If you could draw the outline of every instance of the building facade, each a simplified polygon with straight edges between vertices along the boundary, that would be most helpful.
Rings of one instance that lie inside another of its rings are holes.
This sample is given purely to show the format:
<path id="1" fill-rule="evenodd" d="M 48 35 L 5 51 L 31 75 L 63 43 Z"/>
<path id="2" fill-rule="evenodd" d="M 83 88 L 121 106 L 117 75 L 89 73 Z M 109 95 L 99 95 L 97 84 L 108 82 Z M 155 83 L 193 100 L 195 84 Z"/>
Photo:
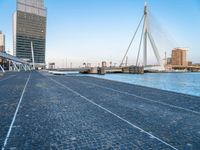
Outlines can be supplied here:
<path id="1" fill-rule="evenodd" d="M 169 65 L 173 64 L 172 63 L 172 59 L 173 58 L 169 57 L 168 56 L 166 64 Z"/>
<path id="2" fill-rule="evenodd" d="M 0 52 L 5 52 L 5 36 L 1 30 L 0 33 Z M 0 65 L 4 64 L 3 63 L 3 59 L 1 57 L 0 59 Z"/>
<path id="3" fill-rule="evenodd" d="M 187 60 L 187 53 L 188 49 L 186 48 L 174 48 L 172 51 L 172 65 L 185 66 L 187 66 L 188 65 Z"/>
<path id="4" fill-rule="evenodd" d="M 0 52 L 5 52 L 5 36 L 1 30 L 0 33 Z"/>
<path id="5" fill-rule="evenodd" d="M 49 65 L 48 69 L 52 69 L 51 70 L 55 69 L 55 63 L 53 62 L 54 63 L 49 63 Z"/>
<path id="6" fill-rule="evenodd" d="M 47 11 L 44 5 L 44 0 L 17 0 L 17 9 L 15 13 L 13 15 L 13 43 L 14 55 L 19 58 L 23 59 L 29 62 L 33 62 L 34 58 L 35 65 L 41 66 L 45 65 L 46 42 L 46 21 Z M 34 56 L 35 57 L 33 57 L 32 53 L 33 51 Z"/>

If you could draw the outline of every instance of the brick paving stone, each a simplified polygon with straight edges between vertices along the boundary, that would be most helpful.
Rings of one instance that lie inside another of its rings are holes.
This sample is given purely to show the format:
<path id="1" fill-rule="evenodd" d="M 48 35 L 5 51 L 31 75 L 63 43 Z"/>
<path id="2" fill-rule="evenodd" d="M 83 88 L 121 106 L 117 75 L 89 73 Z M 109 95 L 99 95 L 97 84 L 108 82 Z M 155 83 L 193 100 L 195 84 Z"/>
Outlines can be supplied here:
<path id="1" fill-rule="evenodd" d="M 109 110 L 133 124 L 158 137 L 164 141 L 179 149 L 194 149 L 198 150 L 200 138 L 200 116 L 196 114 L 155 103 L 138 98 L 99 87 L 91 84 L 92 83 L 116 89 L 122 91 L 141 95 L 144 91 L 146 98 L 156 98 L 153 100 L 168 102 L 162 98 L 170 99 L 168 103 L 186 108 L 186 103 L 191 110 L 198 111 L 196 105 L 200 106 L 198 102 L 199 98 L 186 95 L 169 92 L 117 82 L 89 77 L 81 77 L 73 76 L 69 77 L 63 76 L 54 76 L 44 73 L 32 72 L 31 77 L 26 90 L 18 113 L 7 144 L 5 149 L 15 149 L 19 150 L 34 149 L 46 150 L 69 149 L 73 150 L 78 149 L 94 150 L 99 149 L 124 149 L 147 150 L 172 149 L 167 145 L 131 126 L 110 113 L 95 105 L 87 101 L 82 97 L 72 92 L 49 79 L 49 77 L 66 86 L 72 89 L 96 103 Z M 0 85 L 7 88 L 0 93 L 0 125 L 1 129 L 0 144 L 4 141 L 9 126 L 21 93 L 29 73 L 22 72 L 20 73 L 15 73 L 16 77 Z M 193 104 L 187 103 L 188 98 L 190 102 L 194 102 Z M 180 105 L 178 102 L 180 99 Z"/>

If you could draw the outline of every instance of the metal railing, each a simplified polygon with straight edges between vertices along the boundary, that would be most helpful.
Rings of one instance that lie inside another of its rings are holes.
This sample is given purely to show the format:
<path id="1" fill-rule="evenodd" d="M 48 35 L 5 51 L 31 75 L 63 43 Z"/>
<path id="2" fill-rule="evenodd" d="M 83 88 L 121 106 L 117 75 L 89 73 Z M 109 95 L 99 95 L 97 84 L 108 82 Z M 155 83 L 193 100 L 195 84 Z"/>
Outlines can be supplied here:
<path id="1" fill-rule="evenodd" d="M 8 54 L 4 52 L 0 52 L 0 57 L 6 59 L 19 63 L 25 64 L 29 64 L 29 63 L 12 55 Z"/>

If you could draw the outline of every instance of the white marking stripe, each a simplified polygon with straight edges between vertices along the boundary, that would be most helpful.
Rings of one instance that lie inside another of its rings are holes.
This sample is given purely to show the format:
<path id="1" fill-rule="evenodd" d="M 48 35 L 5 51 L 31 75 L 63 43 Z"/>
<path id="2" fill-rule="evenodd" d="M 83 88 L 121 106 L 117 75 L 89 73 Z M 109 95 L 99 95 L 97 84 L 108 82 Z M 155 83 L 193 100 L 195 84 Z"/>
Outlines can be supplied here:
<path id="1" fill-rule="evenodd" d="M 12 130 L 12 128 L 14 124 L 18 111 L 22 100 L 27 86 L 30 79 L 31 73 L 30 73 L 25 85 L 23 90 L 18 104 L 14 115 L 11 123 L 6 137 L 4 141 L 4 146 L 3 144 L 2 150 L 4 150 L 7 144 L 7 142 L 10 136 L 10 134 Z"/>
<path id="2" fill-rule="evenodd" d="M 167 143 L 161 139 L 155 136 L 139 127 L 135 125 L 123 118 L 114 113 L 100 105 L 96 103 L 82 95 L 72 89 L 57 81 L 49 77 L 46 78 L 48 78 L 54 82 L 62 86 L 70 91 L 75 94 L 79 96 L 87 101 L 100 108 L 109 113 L 113 115 L 119 119 L 125 122 L 131 126 L 137 129 L 153 138 L 154 138 L 164 144 L 175 150 L 179 150 L 178 149 L 171 145 Z"/>
<path id="3" fill-rule="evenodd" d="M 135 97 L 146 100 L 146 101 L 150 101 L 156 103 L 157 103 L 167 106 L 172 107 L 178 109 L 179 109 L 190 112 L 200 115 L 200 112 L 196 111 L 194 111 L 190 109 L 185 108 L 173 105 L 167 103 L 154 100 L 140 96 L 126 92 L 120 91 L 112 88 L 106 87 L 99 85 L 98 85 L 94 83 L 90 83 L 82 81 L 78 81 L 86 84 L 88 84 L 93 85 L 98 87 L 106 89 L 117 92 L 123 94 Z"/>
<path id="4" fill-rule="evenodd" d="M 7 80 L 16 76 L 17 75 L 10 75 L 10 76 L 1 80 L 0 81 L 1 82 Z"/>

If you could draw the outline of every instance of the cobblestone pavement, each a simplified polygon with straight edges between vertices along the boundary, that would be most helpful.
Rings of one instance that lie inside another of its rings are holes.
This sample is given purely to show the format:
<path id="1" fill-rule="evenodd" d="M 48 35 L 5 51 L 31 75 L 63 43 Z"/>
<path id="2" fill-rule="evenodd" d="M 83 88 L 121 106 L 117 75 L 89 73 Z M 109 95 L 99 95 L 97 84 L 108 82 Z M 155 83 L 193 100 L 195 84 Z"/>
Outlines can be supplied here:
<path id="1" fill-rule="evenodd" d="M 26 88 L 15 120 L 13 125 L 7 142 L 4 148 L 13 150 L 34 149 L 38 150 L 43 149 L 109 149 L 118 149 L 151 150 L 161 149 L 168 150 L 175 149 L 198 150 L 200 147 L 200 98 L 191 96 L 147 88 L 133 85 L 90 77 L 68 76 L 55 76 L 44 73 L 32 72 Z M 23 90 L 30 72 L 17 73 L 9 74 L 0 78 L 0 147 L 4 145 L 6 137 L 8 131 Z M 9 77 L 7 80 L 3 80 Z"/>
<path id="2" fill-rule="evenodd" d="M 2 147 L 3 143 L 4 140 L 8 131 L 10 123 L 11 123 L 13 115 L 14 115 L 18 101 L 19 101 L 21 94 L 22 91 L 27 78 L 27 74 L 25 73 L 7 73 L 5 76 L 1 77 L 0 78 L 0 147 Z"/>

